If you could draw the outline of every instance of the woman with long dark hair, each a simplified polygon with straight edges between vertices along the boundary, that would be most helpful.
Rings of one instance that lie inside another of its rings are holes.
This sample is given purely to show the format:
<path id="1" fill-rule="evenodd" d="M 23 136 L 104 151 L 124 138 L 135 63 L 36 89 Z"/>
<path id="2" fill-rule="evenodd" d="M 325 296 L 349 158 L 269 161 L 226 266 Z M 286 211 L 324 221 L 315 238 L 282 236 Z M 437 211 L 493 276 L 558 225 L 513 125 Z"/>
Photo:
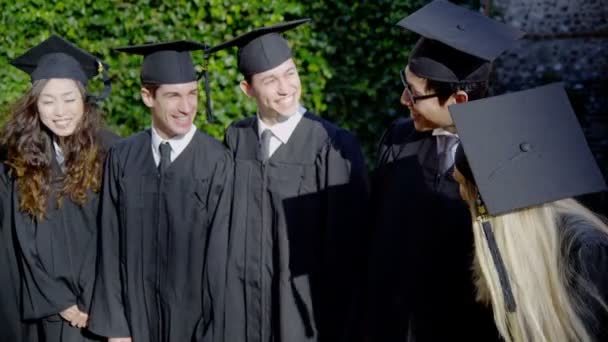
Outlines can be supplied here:
<path id="1" fill-rule="evenodd" d="M 43 341 L 85 341 L 98 339 L 85 330 L 95 274 L 98 198 L 106 146 L 112 138 L 112 134 L 102 129 L 102 114 L 95 104 L 96 98 L 87 94 L 86 83 L 105 67 L 93 56 L 58 36 L 52 36 L 13 61 L 13 65 L 31 75 L 32 85 L 25 95 L 14 104 L 2 135 L 2 145 L 6 152 L 1 175 L 8 191 L 2 196 L 4 212 L 8 219 L 4 220 L 3 229 L 11 229 L 15 238 L 16 252 L 20 264 L 22 319 L 39 322 Z M 104 71 L 105 95 L 109 94 L 109 83 Z"/>

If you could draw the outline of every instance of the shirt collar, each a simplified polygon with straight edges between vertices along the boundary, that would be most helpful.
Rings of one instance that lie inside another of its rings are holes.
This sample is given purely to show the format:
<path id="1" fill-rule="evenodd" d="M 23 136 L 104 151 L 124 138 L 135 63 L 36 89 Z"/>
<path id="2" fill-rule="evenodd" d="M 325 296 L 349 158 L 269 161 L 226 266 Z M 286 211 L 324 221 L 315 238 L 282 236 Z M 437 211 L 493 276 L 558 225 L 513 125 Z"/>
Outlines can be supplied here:
<path id="1" fill-rule="evenodd" d="M 306 111 L 306 108 L 300 105 L 296 113 L 288 117 L 285 121 L 277 123 L 271 127 L 265 124 L 260 118 L 259 112 L 257 116 L 258 126 L 258 134 L 261 138 L 261 134 L 265 129 L 270 129 L 274 137 L 281 141 L 281 143 L 286 144 L 297 125 L 300 121 L 303 115 Z"/>
<path id="2" fill-rule="evenodd" d="M 432 131 L 432 135 L 435 136 L 443 135 L 447 136 L 451 136 L 458 137 L 458 134 L 454 133 L 453 133 L 442 128 L 437 128 Z"/>
<path id="3" fill-rule="evenodd" d="M 180 135 L 175 136 L 169 139 L 163 139 L 157 132 L 157 131 L 153 124 L 151 127 L 151 137 L 153 150 L 159 152 L 159 148 L 160 144 L 164 142 L 168 142 L 171 148 L 174 153 L 179 154 L 186 148 L 188 144 L 191 140 L 196 131 L 196 126 L 192 125 L 190 129 L 186 134 Z"/>

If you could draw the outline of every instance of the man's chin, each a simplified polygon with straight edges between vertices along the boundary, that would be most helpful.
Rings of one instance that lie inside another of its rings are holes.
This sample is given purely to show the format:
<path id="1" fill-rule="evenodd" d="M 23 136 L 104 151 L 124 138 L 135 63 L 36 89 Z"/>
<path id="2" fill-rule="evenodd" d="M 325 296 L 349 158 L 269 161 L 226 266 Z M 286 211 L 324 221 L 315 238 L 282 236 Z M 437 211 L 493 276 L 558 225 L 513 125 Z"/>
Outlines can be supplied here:
<path id="1" fill-rule="evenodd" d="M 189 123 L 173 123 L 171 126 L 171 130 L 174 135 L 183 135 L 189 132 L 192 126 L 192 122 L 187 122 Z"/>
<path id="2" fill-rule="evenodd" d="M 294 109 L 288 109 L 279 111 L 275 111 L 277 118 L 279 121 L 284 120 L 286 120 L 293 116 L 297 111 L 297 107 Z"/>

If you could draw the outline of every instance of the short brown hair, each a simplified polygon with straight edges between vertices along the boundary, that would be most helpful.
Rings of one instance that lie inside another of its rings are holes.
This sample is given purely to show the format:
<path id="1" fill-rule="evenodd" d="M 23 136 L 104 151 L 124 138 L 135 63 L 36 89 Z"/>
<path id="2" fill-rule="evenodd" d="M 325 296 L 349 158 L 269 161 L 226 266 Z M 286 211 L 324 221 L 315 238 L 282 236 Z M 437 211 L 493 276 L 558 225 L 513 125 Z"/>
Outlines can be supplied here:
<path id="1" fill-rule="evenodd" d="M 438 99 L 440 104 L 443 105 L 451 95 L 461 90 L 467 93 L 469 101 L 480 99 L 486 97 L 488 92 L 489 87 L 487 81 L 477 82 L 471 82 L 455 83 L 443 82 L 427 79 L 426 90 L 429 91 L 433 91 L 438 94 Z"/>
<path id="2" fill-rule="evenodd" d="M 160 86 L 159 84 L 143 84 L 142 87 L 148 90 L 152 96 L 153 97 L 157 96 L 156 95 L 156 92 Z"/>

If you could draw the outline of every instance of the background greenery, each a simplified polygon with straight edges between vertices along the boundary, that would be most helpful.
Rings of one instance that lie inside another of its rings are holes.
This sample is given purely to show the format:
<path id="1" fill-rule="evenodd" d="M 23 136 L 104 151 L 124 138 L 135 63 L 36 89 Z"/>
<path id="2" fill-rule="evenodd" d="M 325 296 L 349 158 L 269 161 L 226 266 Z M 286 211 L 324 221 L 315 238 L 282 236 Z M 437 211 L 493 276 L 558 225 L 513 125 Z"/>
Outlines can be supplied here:
<path id="1" fill-rule="evenodd" d="M 362 144 L 370 169 L 374 163 L 376 145 L 386 127 L 398 117 L 408 115 L 407 110 L 398 103 L 403 88 L 398 75 L 417 37 L 396 27 L 395 23 L 422 6 L 430 0 L 377 0 L 371 1 L 325 0 L 254 0 L 131 0 L 127 1 L 105 0 L 0 0 L 0 126 L 5 119 L 8 108 L 30 85 L 29 76 L 9 65 L 9 61 L 55 33 L 66 38 L 109 63 L 113 89 L 111 97 L 103 103 L 110 129 L 125 137 L 150 125 L 150 114 L 139 98 L 139 69 L 141 57 L 112 52 L 111 48 L 127 45 L 183 39 L 195 40 L 214 45 L 252 29 L 302 17 L 312 17 L 312 23 L 285 33 L 293 48 L 303 83 L 303 102 L 306 107 L 355 133 Z M 255 111 L 254 102 L 244 96 L 237 85 L 241 78 L 236 69 L 236 50 L 218 52 L 210 58 L 209 65 L 215 123 L 205 121 L 203 81 L 200 86 L 199 113 L 195 123 L 203 130 L 220 139 L 228 123 L 252 115 Z M 470 8 L 480 8 L 480 0 L 452 0 Z M 203 53 L 195 52 L 193 58 L 200 72 L 204 63 Z M 572 101 L 578 114 L 585 112 L 584 108 L 576 103 L 585 102 L 575 95 Z M 599 159 L 605 173 L 608 168 L 608 158 Z M 97 80 L 90 83 L 92 90 L 100 89 L 101 82 Z M 540 84 L 525 84 L 529 88 Z"/>
<path id="2" fill-rule="evenodd" d="M 0 1 L 0 50 L 0 123 L 5 120 L 9 104 L 15 101 L 29 86 L 29 76 L 11 67 L 9 61 L 54 33 L 66 38 L 109 63 L 113 88 L 111 97 L 103 103 L 109 126 L 118 134 L 125 136 L 149 126 L 149 113 L 139 99 L 139 73 L 140 57 L 112 52 L 111 48 L 126 45 L 182 39 L 192 39 L 214 45 L 254 28 L 302 17 L 312 17 L 313 23 L 289 32 L 287 36 L 293 47 L 303 82 L 303 102 L 308 108 L 350 130 L 358 136 L 370 161 L 377 142 L 386 126 L 398 116 L 407 114 L 399 104 L 401 89 L 398 72 L 405 62 L 416 35 L 404 33 L 393 24 L 426 2 L 418 0 L 381 0 L 356 3 L 349 1 L 263 1 L 189 0 L 159 1 L 149 0 L 127 1 L 95 0 L 28 0 L 24 1 Z M 251 115 L 255 112 L 254 103 L 243 95 L 238 87 L 240 76 L 236 69 L 235 50 L 218 52 L 209 60 L 213 106 L 216 122 L 206 123 L 204 112 L 204 94 L 199 99 L 199 115 L 196 120 L 198 126 L 215 137 L 222 138 L 224 128 L 232 121 Z M 199 72 L 204 62 L 203 53 L 192 53 Z M 99 90 L 101 82 L 95 79 L 89 86 Z"/>

